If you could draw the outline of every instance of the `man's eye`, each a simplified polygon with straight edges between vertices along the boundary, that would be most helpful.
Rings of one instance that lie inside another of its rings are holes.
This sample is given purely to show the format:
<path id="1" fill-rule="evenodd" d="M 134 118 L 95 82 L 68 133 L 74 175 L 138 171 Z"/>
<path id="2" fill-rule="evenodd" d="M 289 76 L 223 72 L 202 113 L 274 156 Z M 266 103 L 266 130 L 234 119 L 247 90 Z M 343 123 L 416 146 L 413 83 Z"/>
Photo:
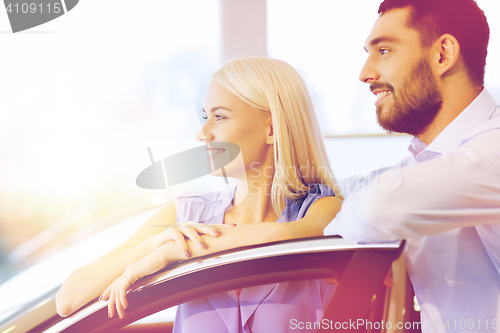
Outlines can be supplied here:
<path id="1" fill-rule="evenodd" d="M 387 49 L 380 49 L 379 51 L 381 55 L 383 55 L 389 52 L 389 50 Z"/>

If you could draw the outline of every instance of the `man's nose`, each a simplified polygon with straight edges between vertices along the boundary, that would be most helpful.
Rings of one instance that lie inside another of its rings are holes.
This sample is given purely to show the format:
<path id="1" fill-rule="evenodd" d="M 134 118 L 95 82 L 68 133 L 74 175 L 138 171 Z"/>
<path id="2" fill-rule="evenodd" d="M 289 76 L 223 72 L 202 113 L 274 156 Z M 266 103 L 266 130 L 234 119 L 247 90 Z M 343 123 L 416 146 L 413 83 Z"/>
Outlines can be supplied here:
<path id="1" fill-rule="evenodd" d="M 366 61 L 361 71 L 359 78 L 360 81 L 367 83 L 371 83 L 375 81 L 378 81 L 380 77 L 373 63 L 369 57 Z"/>

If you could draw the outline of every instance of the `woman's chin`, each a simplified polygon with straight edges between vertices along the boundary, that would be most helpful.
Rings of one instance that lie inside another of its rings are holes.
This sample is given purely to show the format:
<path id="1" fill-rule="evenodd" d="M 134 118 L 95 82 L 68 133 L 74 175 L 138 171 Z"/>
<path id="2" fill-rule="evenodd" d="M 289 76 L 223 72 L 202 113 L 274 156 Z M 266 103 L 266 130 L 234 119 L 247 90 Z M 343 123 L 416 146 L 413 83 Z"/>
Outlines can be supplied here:
<path id="1" fill-rule="evenodd" d="M 244 168 L 236 170 L 233 169 L 235 168 L 228 167 L 230 168 L 226 167 L 224 168 L 218 169 L 209 173 L 210 176 L 219 177 L 233 178 L 240 179 L 245 179 L 246 177 L 246 173 Z"/>

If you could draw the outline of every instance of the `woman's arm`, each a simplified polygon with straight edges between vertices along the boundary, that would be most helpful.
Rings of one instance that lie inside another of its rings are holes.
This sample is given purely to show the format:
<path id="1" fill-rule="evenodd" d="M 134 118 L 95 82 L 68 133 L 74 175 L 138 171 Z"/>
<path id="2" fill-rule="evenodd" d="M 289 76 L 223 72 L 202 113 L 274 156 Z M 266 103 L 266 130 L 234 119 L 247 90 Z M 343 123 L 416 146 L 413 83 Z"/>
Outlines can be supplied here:
<path id="1" fill-rule="evenodd" d="M 208 249 L 203 249 L 193 244 L 191 240 L 187 240 L 188 245 L 192 250 L 193 257 L 197 257 L 230 249 L 282 240 L 311 237 L 323 235 L 323 229 L 335 216 L 340 209 L 342 200 L 335 197 L 324 197 L 314 202 L 308 210 L 305 217 L 297 221 L 285 223 L 265 222 L 243 224 L 238 227 L 223 229 L 220 237 L 201 236 L 208 245 Z M 121 319 L 127 306 L 126 292 L 130 285 L 140 278 L 158 271 L 173 262 L 185 259 L 182 249 L 174 242 L 167 242 L 151 253 L 128 267 L 122 276 L 116 279 L 102 294 L 103 299 L 109 298 L 108 310 L 110 318 L 115 315 L 115 307 Z"/>
<path id="2" fill-rule="evenodd" d="M 274 233 L 267 236 L 272 238 L 268 241 L 277 241 L 282 240 L 322 236 L 324 228 L 327 226 L 340 210 L 343 200 L 337 197 L 329 196 L 316 200 L 309 208 L 305 216 L 301 219 L 286 223 L 277 223 L 277 228 Z"/>
<path id="3" fill-rule="evenodd" d="M 190 236 L 188 240 L 183 237 L 182 241 L 176 242 L 181 249 L 192 249 L 194 257 L 211 253 L 244 246 L 260 244 L 283 240 L 312 237 L 317 236 L 322 236 L 324 228 L 330 223 L 340 209 L 343 200 L 332 196 L 328 196 L 316 200 L 309 208 L 304 217 L 298 220 L 285 223 L 265 222 L 249 223 L 240 225 L 236 228 L 219 228 L 219 231 L 223 231 L 224 237 L 207 237 L 202 235 L 200 230 L 200 238 L 206 246 L 194 246 L 193 240 L 198 239 Z M 168 230 L 163 233 L 171 233 L 178 232 L 174 226 L 172 231 Z M 210 232 L 204 232 L 208 235 L 214 235 Z M 160 234 L 156 241 L 162 238 Z M 216 225 L 205 225 L 208 226 L 218 226 Z M 205 249 L 208 245 L 208 251 Z"/>
<path id="4" fill-rule="evenodd" d="M 98 296 L 104 289 L 112 283 L 115 278 L 123 274 L 126 268 L 130 265 L 151 253 L 153 249 L 153 238 L 148 238 L 139 244 L 123 252 L 104 260 L 98 260 L 77 269 L 68 277 L 61 288 L 56 295 L 56 306 L 58 314 L 63 317 L 68 316 L 82 306 Z"/>
<path id="5" fill-rule="evenodd" d="M 321 198 L 314 202 L 309 208 L 306 214 L 303 218 L 296 221 L 284 223 L 268 222 L 247 223 L 231 228 L 220 229 L 221 233 L 221 237 L 210 237 L 202 234 L 201 237 L 209 247 L 204 249 L 194 245 L 192 241 L 188 239 L 186 240 L 193 252 L 193 257 L 197 257 L 230 249 L 252 245 L 263 244 L 276 241 L 319 236 L 323 236 L 323 230 L 328 223 L 332 220 L 340 209 L 342 200 L 336 197 L 329 196 Z M 159 247 L 160 253 L 166 262 L 176 261 L 186 259 L 181 249 L 175 242 L 168 242 Z M 150 274 L 155 271 L 147 273 Z M 138 277 L 139 278 L 147 274 Z"/>
<path id="6" fill-rule="evenodd" d="M 74 271 L 66 280 L 56 296 L 56 305 L 58 314 L 62 316 L 67 316 L 88 302 L 100 295 L 104 289 L 110 285 L 115 278 L 123 274 L 126 267 L 153 251 L 153 244 L 154 240 L 153 236 L 162 231 L 176 222 L 175 204 L 171 203 L 163 208 L 150 218 L 125 242 L 97 260 Z M 165 225 L 165 228 L 157 227 Z"/>
<path id="7" fill-rule="evenodd" d="M 264 222 L 250 223 L 244 224 L 231 228 L 225 225 L 223 226 L 228 228 L 218 228 L 220 237 L 208 237 L 201 234 L 197 237 L 190 236 L 188 232 L 181 233 L 182 240 L 177 241 L 177 245 L 184 253 L 186 249 L 192 250 L 192 256 L 196 257 L 243 246 L 262 244 L 276 241 L 317 236 L 322 236 L 324 228 L 330 223 L 340 209 L 343 200 L 332 196 L 328 196 L 316 200 L 309 208 L 304 217 L 298 220 L 286 223 Z M 180 228 L 172 227 L 173 231 L 168 230 L 162 233 L 168 234 L 177 233 Z M 195 246 L 193 240 L 200 239 L 206 246 Z M 159 235 L 155 244 L 155 248 L 159 247 L 158 242 L 162 235 Z M 205 232 L 206 235 L 215 235 L 211 232 Z M 183 237 L 189 235 L 190 240 Z M 189 230 L 189 225 L 186 225 L 186 229 Z M 205 225 L 208 226 L 218 226 L 216 225 Z M 174 247 L 173 243 L 170 246 Z"/>
<path id="8" fill-rule="evenodd" d="M 191 258 L 191 253 L 184 237 L 192 239 L 191 246 L 196 242 L 197 247 L 206 248 L 206 243 L 199 236 L 203 234 L 217 237 L 221 235 L 220 229 L 228 228 L 231 226 L 223 225 L 212 226 L 193 223 L 186 223 L 176 224 L 176 228 L 172 228 L 176 221 L 175 203 L 171 203 L 160 210 L 146 222 L 124 243 L 97 260 L 74 271 L 66 280 L 56 296 L 56 305 L 58 314 L 62 316 L 68 316 L 82 306 L 96 297 L 118 277 L 125 273 L 126 268 L 142 258 L 153 252 L 163 243 L 173 240 L 178 244 L 175 250 L 176 255 L 181 248 L 182 255 L 175 257 L 175 261 Z M 161 232 L 160 237 L 157 235 Z"/>

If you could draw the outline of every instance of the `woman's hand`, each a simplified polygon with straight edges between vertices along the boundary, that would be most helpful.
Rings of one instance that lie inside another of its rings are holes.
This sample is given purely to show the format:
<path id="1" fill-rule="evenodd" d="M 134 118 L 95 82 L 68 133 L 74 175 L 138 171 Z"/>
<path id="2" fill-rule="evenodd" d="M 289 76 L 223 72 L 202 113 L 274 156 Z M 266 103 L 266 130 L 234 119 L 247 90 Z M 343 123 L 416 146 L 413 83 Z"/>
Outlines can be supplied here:
<path id="1" fill-rule="evenodd" d="M 173 262 L 180 260 L 181 254 L 172 253 L 178 251 L 169 251 L 164 245 L 150 253 L 141 259 L 130 265 L 126 268 L 122 275 L 115 279 L 104 291 L 99 298 L 99 300 L 109 300 L 108 307 L 108 317 L 111 318 L 115 315 L 115 307 L 120 318 L 123 318 L 128 304 L 126 297 L 128 288 L 136 281 L 142 277 L 158 271 L 164 268 Z"/>
<path id="2" fill-rule="evenodd" d="M 133 276 L 132 269 L 127 268 L 123 274 L 114 280 L 112 284 L 105 290 L 99 298 L 99 300 L 107 300 L 109 297 L 108 310 L 108 317 L 110 318 L 114 317 L 115 313 L 115 307 L 118 315 L 121 320 L 125 315 L 125 309 L 127 308 L 128 304 L 126 297 L 127 291 L 130 286 L 138 279 Z"/>
<path id="3" fill-rule="evenodd" d="M 153 245 L 153 249 L 157 249 L 162 245 L 169 241 L 174 240 L 188 259 L 192 257 L 192 252 L 187 243 L 187 239 L 189 239 L 203 249 L 207 249 L 208 246 L 199 235 L 207 235 L 215 237 L 219 237 L 221 233 L 220 229 L 237 226 L 234 224 L 204 224 L 192 222 L 187 222 L 183 223 L 178 223 L 171 226 L 162 232 L 155 236 L 155 239 Z"/>

